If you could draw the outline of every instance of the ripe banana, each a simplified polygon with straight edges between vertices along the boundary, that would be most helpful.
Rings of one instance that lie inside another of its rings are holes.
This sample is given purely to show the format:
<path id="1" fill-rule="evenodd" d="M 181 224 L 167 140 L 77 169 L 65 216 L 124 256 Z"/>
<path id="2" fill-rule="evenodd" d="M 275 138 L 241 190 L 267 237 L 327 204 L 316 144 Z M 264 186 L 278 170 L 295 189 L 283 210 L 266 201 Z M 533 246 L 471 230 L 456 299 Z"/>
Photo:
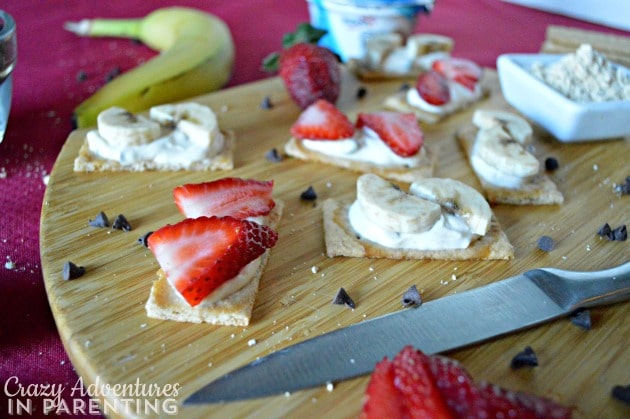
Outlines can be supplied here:
<path id="1" fill-rule="evenodd" d="M 485 198 L 475 189 L 463 183 L 453 179 L 443 178 L 425 178 L 417 181 L 411 184 L 409 189 L 410 193 L 423 199 L 436 203 L 447 211 L 459 215 L 466 223 L 474 234 L 481 236 L 485 235 L 489 231 L 492 216 L 492 212 L 490 207 Z"/>
<path id="2" fill-rule="evenodd" d="M 357 201 L 366 217 L 374 223 L 388 230 L 400 233 L 419 233 L 429 230 L 440 219 L 441 209 L 438 204 L 424 200 L 403 191 L 393 184 L 373 174 L 364 174 L 357 179 Z"/>
<path id="3" fill-rule="evenodd" d="M 161 53 L 145 63 L 115 78 L 79 105 L 74 112 L 75 125 L 80 128 L 94 125 L 98 114 L 103 110 L 113 106 L 120 106 L 132 112 L 144 111 L 154 105 L 181 100 L 213 91 L 223 87 L 230 79 L 234 61 L 234 43 L 229 29 L 225 23 L 214 15 L 191 8 L 177 7 L 170 7 L 156 10 L 143 18 L 131 19 L 103 19 L 83 20 L 79 22 L 68 22 L 63 26 L 68 30 L 82 36 L 117 36 L 137 39 Z"/>
<path id="4" fill-rule="evenodd" d="M 118 107 L 112 107 L 100 113 L 97 119 L 97 123 L 99 135 L 109 142 L 112 146 L 119 147 L 124 147 L 145 144 L 159 137 L 161 132 L 161 127 L 159 123 L 141 115 L 134 115 L 125 109 Z"/>

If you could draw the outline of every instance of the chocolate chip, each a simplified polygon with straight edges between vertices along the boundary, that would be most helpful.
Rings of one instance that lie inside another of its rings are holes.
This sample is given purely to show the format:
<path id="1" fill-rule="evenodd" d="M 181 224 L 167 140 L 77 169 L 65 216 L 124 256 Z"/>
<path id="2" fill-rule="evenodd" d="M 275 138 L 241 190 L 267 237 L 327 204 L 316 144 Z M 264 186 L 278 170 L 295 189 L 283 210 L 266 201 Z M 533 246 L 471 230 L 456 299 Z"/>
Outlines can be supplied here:
<path id="1" fill-rule="evenodd" d="M 416 286 L 417 285 L 413 285 L 402 295 L 402 304 L 405 308 L 413 305 L 420 306 L 422 302 L 421 296 Z"/>
<path id="2" fill-rule="evenodd" d="M 597 232 L 598 235 L 601 236 L 609 238 L 611 234 L 612 231 L 610 225 L 607 223 L 606 223 L 600 227 Z"/>
<path id="3" fill-rule="evenodd" d="M 549 236 L 543 235 L 538 240 L 537 245 L 539 249 L 543 251 L 548 252 L 554 249 L 555 245 L 553 238 Z"/>
<path id="4" fill-rule="evenodd" d="M 516 369 L 527 366 L 533 367 L 538 366 L 538 362 L 536 354 L 530 346 L 527 346 L 524 350 L 520 352 L 512 359 L 510 364 L 512 369 Z"/>
<path id="5" fill-rule="evenodd" d="M 112 225 L 113 230 L 114 229 L 126 231 L 130 231 L 132 228 L 130 224 L 127 220 L 124 215 L 120 214 L 115 218 L 115 219 Z"/>
<path id="6" fill-rule="evenodd" d="M 260 104 L 260 108 L 263 109 L 270 109 L 274 106 L 269 96 L 265 96 L 261 102 Z"/>
<path id="7" fill-rule="evenodd" d="M 557 159 L 553 157 L 549 157 L 544 160 L 545 169 L 548 171 L 554 171 L 559 168 L 559 163 Z"/>
<path id="8" fill-rule="evenodd" d="M 410 89 L 410 84 L 408 83 L 403 83 L 400 88 L 400 91 L 406 91 Z"/>
<path id="9" fill-rule="evenodd" d="M 105 75 L 104 79 L 107 84 L 109 82 L 118 76 L 121 72 L 121 68 L 119 67 L 115 67 L 112 69 Z"/>
<path id="10" fill-rule="evenodd" d="M 623 386 L 621 385 L 617 385 L 613 387 L 612 392 L 612 397 L 627 404 L 630 404 L 630 385 Z"/>
<path id="11" fill-rule="evenodd" d="M 625 182 L 620 184 L 615 184 L 613 187 L 613 192 L 620 196 L 623 195 L 630 195 L 630 176 L 626 177 Z"/>
<path id="12" fill-rule="evenodd" d="M 591 321 L 590 310 L 586 309 L 579 309 L 572 313 L 569 318 L 573 324 L 585 330 L 591 330 Z"/>
<path id="13" fill-rule="evenodd" d="M 625 241 L 627 238 L 627 229 L 625 224 L 624 224 L 612 230 L 612 240 L 617 241 Z"/>
<path id="14" fill-rule="evenodd" d="M 364 98 L 367 94 L 367 90 L 364 86 L 360 86 L 357 90 L 356 97 L 360 100 Z"/>
<path id="15" fill-rule="evenodd" d="M 76 79 L 78 82 L 82 82 L 87 80 L 88 78 L 87 72 L 84 70 L 80 70 L 76 75 Z"/>
<path id="16" fill-rule="evenodd" d="M 343 287 L 341 287 L 338 291 L 333 300 L 332 303 L 338 305 L 345 305 L 353 309 L 355 308 L 355 304 L 351 297 L 349 296 Z"/>
<path id="17" fill-rule="evenodd" d="M 101 210 L 93 220 L 89 220 L 88 224 L 93 227 L 102 228 L 109 227 L 110 223 L 108 218 L 106 214 L 102 211 Z"/>
<path id="18" fill-rule="evenodd" d="M 148 247 L 148 240 L 149 236 L 153 233 L 153 231 L 149 231 L 142 236 L 137 239 L 137 242 L 141 245 L 145 247 Z"/>
<path id="19" fill-rule="evenodd" d="M 271 148 L 265 155 L 265 157 L 268 161 L 276 163 L 280 162 L 283 160 L 283 156 L 280 154 L 276 148 Z"/>
<path id="20" fill-rule="evenodd" d="M 309 201 L 313 201 L 317 199 L 317 195 L 313 187 L 309 186 L 306 190 L 301 193 L 300 197 L 302 200 Z"/>
<path id="21" fill-rule="evenodd" d="M 66 261 L 63 267 L 62 276 L 64 280 L 71 280 L 76 279 L 84 275 L 86 270 L 83 266 L 78 266 L 72 262 Z"/>

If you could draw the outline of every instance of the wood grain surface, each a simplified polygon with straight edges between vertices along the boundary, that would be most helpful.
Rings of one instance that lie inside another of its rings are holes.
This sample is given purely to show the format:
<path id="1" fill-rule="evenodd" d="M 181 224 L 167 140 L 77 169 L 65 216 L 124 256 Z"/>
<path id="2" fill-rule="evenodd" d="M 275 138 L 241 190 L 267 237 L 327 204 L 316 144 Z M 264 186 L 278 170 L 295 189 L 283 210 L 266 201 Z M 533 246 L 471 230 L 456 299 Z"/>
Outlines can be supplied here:
<path id="1" fill-rule="evenodd" d="M 493 206 L 494 211 L 516 251 L 513 261 L 402 261 L 325 257 L 320 204 L 327 197 L 353 198 L 357 174 L 337 168 L 285 158 L 280 164 L 267 161 L 264 156 L 272 147 L 282 151 L 289 128 L 299 114 L 276 77 L 197 98 L 217 111 L 220 127 L 237 132 L 235 170 L 227 172 L 127 173 L 74 173 L 71 167 L 86 131 L 71 133 L 51 174 L 43 204 L 41 223 L 41 257 L 48 298 L 63 342 L 85 385 L 139 383 L 179 386 L 178 403 L 210 381 L 257 358 L 313 336 L 401 309 L 401 295 L 414 283 L 427 301 L 482 285 L 540 266 L 582 271 L 605 269 L 629 260 L 628 242 L 611 242 L 595 234 L 604 221 L 615 227 L 628 222 L 630 197 L 613 194 L 613 185 L 629 176 L 629 139 L 592 143 L 564 144 L 542 135 L 534 145 L 538 157 L 556 156 L 561 166 L 551 175 L 566 198 L 563 206 Z M 286 202 L 278 239 L 264 274 L 249 327 L 222 327 L 147 319 L 144 308 L 158 266 L 151 253 L 136 241 L 147 232 L 181 219 L 172 199 L 172 188 L 184 183 L 206 181 L 228 175 L 275 180 L 274 194 Z M 487 380 L 511 389 L 531 392 L 576 407 L 576 417 L 628 417 L 628 407 L 610 397 L 613 385 L 630 385 L 629 369 L 630 302 L 592 310 L 593 328 L 586 332 L 565 319 L 447 354 L 460 361 L 477 380 Z M 176 408 L 183 417 L 316 417 L 357 418 L 368 377 L 337 383 L 331 392 L 324 387 L 265 399 L 227 404 Z M 472 107 L 435 126 L 423 126 L 427 144 L 438 147 L 439 160 L 436 176 L 455 178 L 480 188 L 453 135 L 457 128 L 471 119 Z M 346 74 L 339 106 L 353 119 L 359 110 L 379 110 L 383 97 L 400 89 L 401 81 L 361 83 Z M 93 228 L 87 224 L 102 210 L 111 218 L 123 213 L 134 228 L 130 232 Z M 529 344 L 538 354 L 540 366 L 513 371 L 509 366 L 511 358 Z M 492 90 L 490 97 L 476 107 L 506 108 L 495 72 L 487 70 L 483 80 Z M 145 411 L 141 404 L 131 402 L 129 412 L 111 411 L 117 397 L 110 395 L 99 400 L 110 405 L 109 416 L 138 416 Z M 62 266 L 68 260 L 87 269 L 82 279 L 63 281 Z M 341 285 L 357 303 L 354 311 L 330 302 Z M 537 249 L 536 242 L 541 235 L 551 236 L 557 245 L 549 253 Z M 312 185 L 319 197 L 315 203 L 300 201 L 300 193 Z M 274 105 L 272 109 L 262 109 L 259 104 L 268 95 Z M 355 99 L 358 85 L 368 88 L 363 100 Z"/>

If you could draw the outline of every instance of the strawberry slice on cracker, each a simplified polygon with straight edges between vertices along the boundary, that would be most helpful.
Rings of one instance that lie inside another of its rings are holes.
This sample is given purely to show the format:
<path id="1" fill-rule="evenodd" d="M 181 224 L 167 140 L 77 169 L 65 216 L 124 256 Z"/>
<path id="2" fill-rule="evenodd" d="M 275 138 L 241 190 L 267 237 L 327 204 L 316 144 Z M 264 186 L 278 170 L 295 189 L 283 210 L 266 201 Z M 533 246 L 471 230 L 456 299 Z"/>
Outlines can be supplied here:
<path id="1" fill-rule="evenodd" d="M 194 184 L 187 184 L 176 187 L 173 191 L 176 206 L 186 218 L 196 218 L 202 216 L 231 216 L 239 219 L 269 214 L 275 205 L 272 195 L 273 181 L 261 181 L 253 179 L 245 179 L 233 177 L 227 177 L 213 181 Z"/>
<path id="2" fill-rule="evenodd" d="M 175 224 L 162 227 L 151 234 L 148 239 L 148 247 L 154 255 L 169 282 L 190 306 L 195 306 L 220 286 L 238 275 L 245 266 L 259 257 L 268 249 L 274 246 L 278 237 L 277 233 L 271 228 L 252 221 L 230 217 L 203 217 L 189 218 Z"/>
<path id="3" fill-rule="evenodd" d="M 404 113 L 385 111 L 380 112 L 368 113 L 359 113 L 356 125 L 358 128 L 367 127 L 376 132 L 379 136 L 389 147 L 396 154 L 403 157 L 409 157 L 414 155 L 420 150 L 424 143 L 424 136 L 417 122 L 415 115 L 411 113 Z"/>
<path id="4" fill-rule="evenodd" d="M 448 79 L 453 81 L 463 86 L 472 91 L 474 91 L 476 86 L 482 75 L 483 71 L 481 67 L 471 60 L 453 57 L 452 57 L 435 60 L 432 65 L 432 69 L 441 74 Z"/>
<path id="5" fill-rule="evenodd" d="M 340 111 L 335 105 L 321 98 L 305 109 L 300 115 L 289 131 L 295 138 L 302 139 L 327 140 L 334 140 L 353 137 L 355 130 L 352 123 L 345 114 Z"/>

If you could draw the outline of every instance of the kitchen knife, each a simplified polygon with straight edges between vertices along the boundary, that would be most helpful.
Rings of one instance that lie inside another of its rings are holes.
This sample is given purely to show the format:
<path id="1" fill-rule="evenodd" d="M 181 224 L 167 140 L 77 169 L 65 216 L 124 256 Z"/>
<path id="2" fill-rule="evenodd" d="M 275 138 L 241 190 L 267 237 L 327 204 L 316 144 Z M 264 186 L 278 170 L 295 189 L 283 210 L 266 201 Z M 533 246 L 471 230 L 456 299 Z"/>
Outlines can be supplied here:
<path id="1" fill-rule="evenodd" d="M 484 286 L 424 303 L 420 306 L 402 310 L 325 334 L 277 351 L 229 373 L 212 382 L 186 399 L 184 404 L 217 403 L 229 402 L 293 392 L 371 373 L 377 363 L 385 357 L 391 358 L 406 345 L 412 345 L 427 354 L 434 354 L 476 343 L 568 315 L 578 309 L 614 303 L 630 298 L 630 261 L 614 268 L 592 272 L 575 272 L 549 268 L 533 269 L 519 275 Z"/>

